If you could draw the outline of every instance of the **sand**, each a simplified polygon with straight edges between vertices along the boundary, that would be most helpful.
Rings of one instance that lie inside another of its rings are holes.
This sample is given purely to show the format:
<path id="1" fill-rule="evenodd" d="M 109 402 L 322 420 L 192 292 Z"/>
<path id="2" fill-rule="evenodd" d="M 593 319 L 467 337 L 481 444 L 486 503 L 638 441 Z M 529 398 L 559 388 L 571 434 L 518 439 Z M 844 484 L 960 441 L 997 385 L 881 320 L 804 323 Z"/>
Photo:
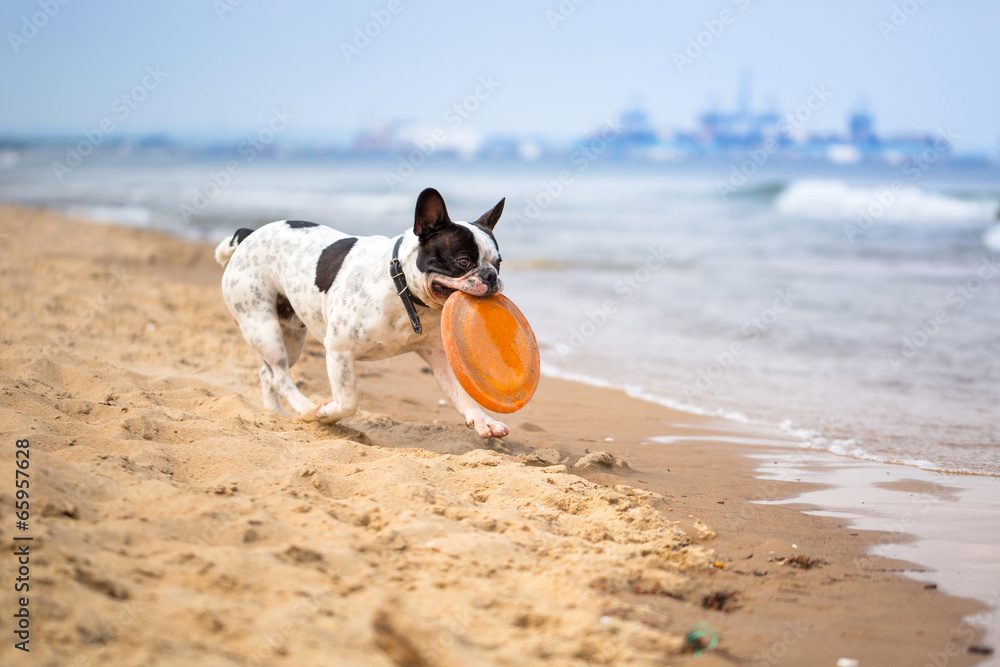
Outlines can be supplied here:
<path id="1" fill-rule="evenodd" d="M 792 495 L 802 486 L 754 479 L 753 463 L 726 441 L 734 426 L 636 401 L 616 392 L 545 378 L 530 406 L 508 418 L 510 438 L 485 442 L 462 424 L 416 356 L 360 366 L 362 411 L 339 425 L 306 423 L 267 412 L 261 407 L 257 362 L 222 303 L 212 248 L 151 232 L 73 221 L 43 210 L 0 206 L 0 271 L 5 287 L 0 306 L 0 508 L 2 604 L 0 663 L 43 665 L 665 665 L 833 665 L 844 656 L 868 665 L 921 665 L 949 652 L 947 665 L 976 664 L 965 648 L 979 639 L 960 619 L 982 607 L 900 576 L 906 564 L 865 556 L 865 548 L 899 536 L 854 532 L 829 519 L 750 501 Z M 30 536 L 30 655 L 14 649 L 13 626 L 14 536 Z M 30 441 L 30 518 L 27 532 L 14 528 L 15 442 Z M 294 374 L 306 396 L 328 396 L 321 346 L 312 339 Z M 673 434 L 713 435 L 719 440 L 669 446 L 650 444 L 649 437 Z M 695 654 L 715 636 L 718 645 Z"/>

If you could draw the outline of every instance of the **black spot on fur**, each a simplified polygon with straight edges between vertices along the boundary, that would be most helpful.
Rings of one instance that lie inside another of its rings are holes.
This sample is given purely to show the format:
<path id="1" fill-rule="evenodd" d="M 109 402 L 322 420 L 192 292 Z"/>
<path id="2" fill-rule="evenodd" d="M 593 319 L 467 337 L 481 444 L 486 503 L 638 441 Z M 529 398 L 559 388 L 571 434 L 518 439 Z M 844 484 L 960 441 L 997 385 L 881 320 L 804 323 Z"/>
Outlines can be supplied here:
<path id="1" fill-rule="evenodd" d="M 474 233 L 469 228 L 448 222 L 441 231 L 421 238 L 417 259 L 417 267 L 423 273 L 434 272 L 451 277 L 460 277 L 470 272 L 479 262 L 479 250 Z M 469 264 L 463 268 L 458 262 L 463 258 L 469 259 Z"/>
<path id="2" fill-rule="evenodd" d="M 276 311 L 280 320 L 288 320 L 296 316 L 295 312 L 286 296 L 284 294 L 278 293 L 276 301 Z"/>
<path id="3" fill-rule="evenodd" d="M 317 223 L 307 221 L 295 220 L 289 220 L 285 222 L 290 228 L 295 229 L 309 228 L 318 226 Z"/>
<path id="4" fill-rule="evenodd" d="M 352 237 L 340 240 L 328 246 L 323 250 L 317 263 L 315 285 L 323 292 L 327 292 L 333 284 L 340 270 L 345 258 L 358 240 Z"/>
<path id="5" fill-rule="evenodd" d="M 237 246 L 244 241 L 254 230 L 246 228 L 239 228 L 234 234 L 232 238 L 231 245 L 234 241 Z"/>

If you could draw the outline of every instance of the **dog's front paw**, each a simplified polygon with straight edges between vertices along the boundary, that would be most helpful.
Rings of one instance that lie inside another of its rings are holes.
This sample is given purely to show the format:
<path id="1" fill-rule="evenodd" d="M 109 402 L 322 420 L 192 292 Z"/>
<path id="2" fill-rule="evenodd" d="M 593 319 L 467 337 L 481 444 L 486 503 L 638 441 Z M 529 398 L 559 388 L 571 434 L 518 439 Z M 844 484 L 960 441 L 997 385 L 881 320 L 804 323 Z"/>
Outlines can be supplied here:
<path id="1" fill-rule="evenodd" d="M 480 436 L 485 439 L 492 437 L 502 438 L 508 435 L 510 431 L 506 425 L 484 414 L 479 414 L 467 420 L 468 425 L 475 429 Z"/>

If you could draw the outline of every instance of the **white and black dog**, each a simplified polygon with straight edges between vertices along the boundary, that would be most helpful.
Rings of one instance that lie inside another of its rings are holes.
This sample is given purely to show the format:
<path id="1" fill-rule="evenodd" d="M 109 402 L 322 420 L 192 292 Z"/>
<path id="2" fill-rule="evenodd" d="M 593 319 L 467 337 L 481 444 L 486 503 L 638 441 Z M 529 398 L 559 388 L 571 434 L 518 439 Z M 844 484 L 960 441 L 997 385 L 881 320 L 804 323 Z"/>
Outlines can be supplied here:
<path id="1" fill-rule="evenodd" d="M 449 295 L 457 289 L 479 297 L 503 290 L 498 276 L 501 260 L 493 229 L 502 214 L 504 199 L 473 223 L 450 220 L 443 197 L 434 189 L 425 189 L 417 199 L 413 229 L 394 239 L 378 236 L 356 237 L 310 222 L 288 220 L 270 223 L 256 230 L 242 229 L 216 247 L 215 258 L 226 268 L 221 282 L 224 299 L 246 340 L 264 362 L 260 372 L 264 407 L 282 413 L 281 397 L 299 418 L 335 421 L 354 415 L 359 405 L 354 361 L 385 359 L 413 350 L 430 365 L 442 390 L 465 419 L 483 438 L 507 436 L 509 428 L 491 417 L 461 388 L 445 355 L 440 328 L 441 311 Z M 318 407 L 298 390 L 289 371 L 302 353 L 307 331 L 324 343 L 333 399 Z"/>

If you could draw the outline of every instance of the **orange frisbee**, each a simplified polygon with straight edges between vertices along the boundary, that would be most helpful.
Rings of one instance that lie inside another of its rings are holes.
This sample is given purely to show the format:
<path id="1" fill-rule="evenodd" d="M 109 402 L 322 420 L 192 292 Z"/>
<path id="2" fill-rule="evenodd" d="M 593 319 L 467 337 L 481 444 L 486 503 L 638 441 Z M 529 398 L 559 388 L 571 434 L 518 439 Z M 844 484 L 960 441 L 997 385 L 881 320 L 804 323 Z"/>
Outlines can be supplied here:
<path id="1" fill-rule="evenodd" d="M 522 313 L 509 299 L 502 295 L 480 298 L 456 290 L 447 300 L 442 313 L 441 329 L 446 355 L 459 382 L 474 400 L 487 409 L 501 413 L 512 413 L 523 407 L 532 397 L 537 387 L 540 375 L 540 362 L 539 351 L 533 331 Z"/>

